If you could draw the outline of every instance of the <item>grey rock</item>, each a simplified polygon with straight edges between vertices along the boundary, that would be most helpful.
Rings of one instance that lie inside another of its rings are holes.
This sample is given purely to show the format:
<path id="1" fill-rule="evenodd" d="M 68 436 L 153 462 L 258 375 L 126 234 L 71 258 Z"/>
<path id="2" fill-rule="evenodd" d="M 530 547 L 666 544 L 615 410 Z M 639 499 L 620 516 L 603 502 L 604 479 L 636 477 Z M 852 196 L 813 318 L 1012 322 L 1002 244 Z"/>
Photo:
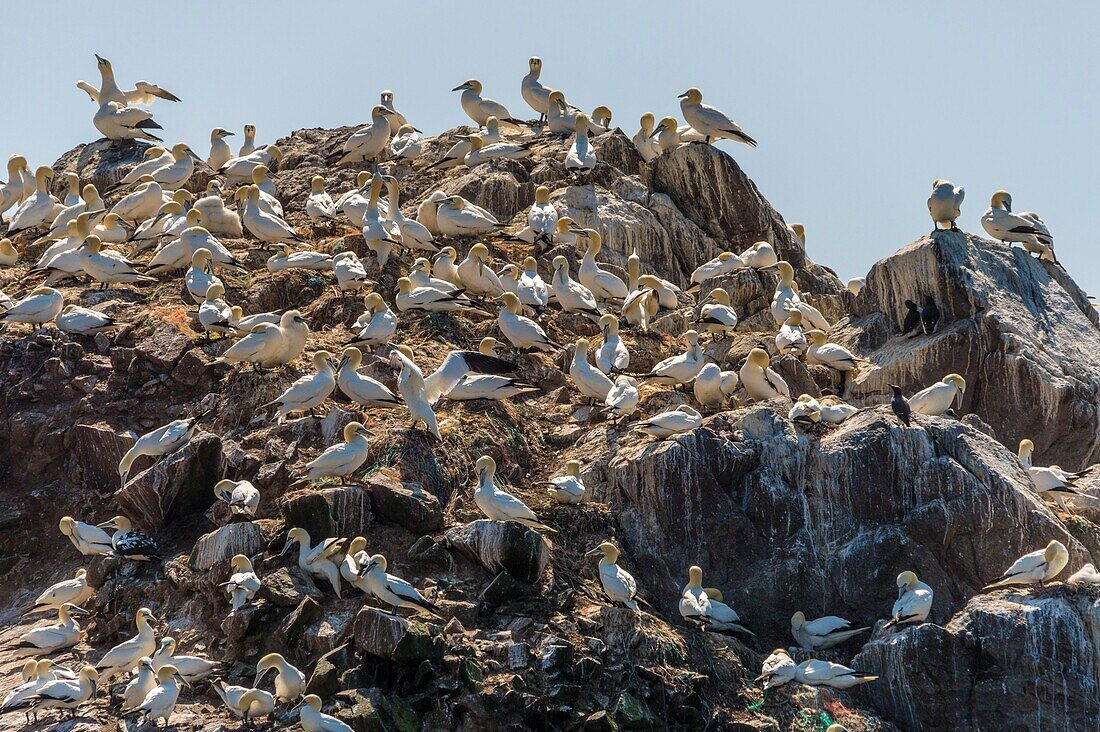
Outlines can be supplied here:
<path id="1" fill-rule="evenodd" d="M 538 581 L 546 567 L 549 555 L 549 545 L 540 534 L 515 522 L 503 522 L 481 519 L 462 526 L 454 527 L 446 532 L 446 540 L 451 547 L 493 572 L 505 571 L 520 582 L 533 583 Z"/>
<path id="2" fill-rule="evenodd" d="M 94 424 L 84 424 L 78 425 L 69 430 L 66 436 L 67 445 L 70 450 L 84 486 L 98 493 L 112 491 L 119 485 L 118 465 L 123 455 L 134 443 L 133 435 L 117 431 L 103 422 Z"/>
<path id="3" fill-rule="evenodd" d="M 439 655 L 437 644 L 425 626 L 417 620 L 391 615 L 375 608 L 364 607 L 359 612 L 354 621 L 352 633 L 356 647 L 362 651 L 384 659 L 400 662 L 412 662 L 434 658 Z"/>
<path id="4" fill-rule="evenodd" d="M 195 434 L 187 446 L 164 458 L 132 478 L 113 497 L 129 518 L 138 526 L 148 529 L 155 529 L 178 517 L 202 512 L 214 502 L 213 487 L 221 474 L 221 441 L 218 436 L 200 431 Z"/>
<path id="5" fill-rule="evenodd" d="M 189 567 L 194 571 L 206 571 L 217 563 L 230 561 L 234 555 L 241 554 L 250 557 L 263 551 L 266 546 L 265 537 L 257 524 L 245 521 L 227 525 L 201 536 L 194 545 L 189 558 Z"/>
<path id="6" fill-rule="evenodd" d="M 286 496 L 280 507 L 288 526 L 305 528 L 315 540 L 336 536 L 351 537 L 368 534 L 373 518 L 371 507 L 371 490 L 360 485 L 346 485 L 315 490 L 309 489 Z"/>
<path id="7" fill-rule="evenodd" d="M 261 577 L 262 584 L 259 595 L 268 599 L 275 605 L 283 607 L 297 607 L 305 597 L 310 597 L 318 601 L 323 600 L 323 593 L 316 587 L 311 578 L 295 565 L 288 568 L 281 568 L 265 574 Z"/>
<path id="8" fill-rule="evenodd" d="M 387 473 L 376 473 L 368 478 L 366 482 L 371 494 L 371 504 L 376 515 L 384 523 L 396 524 L 414 533 L 424 534 L 439 530 L 443 527 L 443 511 L 438 498 L 425 490 L 420 483 L 403 483 Z"/>

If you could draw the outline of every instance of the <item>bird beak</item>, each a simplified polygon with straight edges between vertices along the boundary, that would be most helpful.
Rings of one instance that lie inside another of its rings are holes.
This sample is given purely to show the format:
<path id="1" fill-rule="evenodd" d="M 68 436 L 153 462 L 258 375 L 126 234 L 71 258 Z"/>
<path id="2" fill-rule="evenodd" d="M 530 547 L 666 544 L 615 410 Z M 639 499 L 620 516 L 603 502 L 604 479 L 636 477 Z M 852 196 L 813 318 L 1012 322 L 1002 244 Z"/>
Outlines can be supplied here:
<path id="1" fill-rule="evenodd" d="M 963 401 L 965 390 L 963 389 L 959 389 L 957 395 L 957 399 L 956 397 L 958 409 L 960 410 L 962 409 Z"/>
<path id="2" fill-rule="evenodd" d="M 485 473 L 486 472 L 484 468 L 478 470 L 478 473 L 479 481 L 483 479 L 484 479 Z"/>
<path id="3" fill-rule="evenodd" d="M 464 90 L 469 88 L 469 85 L 466 83 L 464 83 L 458 86 L 457 86 L 450 91 L 455 91 Z"/>
<path id="4" fill-rule="evenodd" d="M 602 330 L 604 338 L 606 339 L 608 337 L 609 333 L 609 326 L 604 326 L 603 330 Z"/>
<path id="5" fill-rule="evenodd" d="M 97 525 L 97 528 L 103 529 L 112 528 L 117 528 L 112 518 L 112 520 L 105 522 Z"/>
<path id="6" fill-rule="evenodd" d="M 98 62 L 102 62 L 106 60 L 105 59 L 97 54 L 94 54 Z"/>
<path id="7" fill-rule="evenodd" d="M 347 357 L 344 357 L 340 359 L 336 368 L 338 370 L 342 369 L 345 364 L 347 363 L 348 359 Z"/>
<path id="8" fill-rule="evenodd" d="M 90 681 L 91 689 L 92 689 L 91 696 L 94 697 L 98 694 L 98 684 L 94 681 Z"/>
<path id="9" fill-rule="evenodd" d="M 182 686 L 186 687 L 190 687 L 190 684 L 178 673 L 173 676 Z"/>
<path id="10" fill-rule="evenodd" d="M 77 615 L 86 616 L 90 614 L 90 611 L 80 607 L 75 607 L 70 610 L 70 614 Z"/>
<path id="11" fill-rule="evenodd" d="M 659 126 L 658 125 L 649 136 L 651 138 L 657 137 L 663 129 Z"/>
<path id="12" fill-rule="evenodd" d="M 281 550 L 279 554 L 280 556 L 284 554 L 289 550 L 293 543 L 292 541 L 288 539 L 282 550 Z"/>
<path id="13" fill-rule="evenodd" d="M 584 556 L 587 557 L 593 557 L 598 556 L 603 553 L 601 551 L 598 547 L 587 552 Z"/>

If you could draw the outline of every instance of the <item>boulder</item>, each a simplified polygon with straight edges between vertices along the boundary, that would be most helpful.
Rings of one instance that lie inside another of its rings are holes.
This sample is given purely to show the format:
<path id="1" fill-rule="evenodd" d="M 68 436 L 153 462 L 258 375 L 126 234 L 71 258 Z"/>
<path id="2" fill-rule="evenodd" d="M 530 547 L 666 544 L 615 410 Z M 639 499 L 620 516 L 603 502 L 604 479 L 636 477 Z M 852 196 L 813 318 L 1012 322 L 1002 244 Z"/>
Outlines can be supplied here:
<path id="1" fill-rule="evenodd" d="M 414 619 L 393 615 L 375 608 L 363 607 L 354 620 L 352 632 L 355 645 L 359 650 L 384 659 L 397 662 L 412 662 L 425 660 L 437 657 L 439 653 L 436 643 L 426 626 Z"/>
<path id="2" fill-rule="evenodd" d="M 243 640 L 255 627 L 257 622 L 269 613 L 274 607 L 273 603 L 260 599 L 253 600 L 236 611 L 229 612 L 221 623 L 221 629 L 229 643 L 234 643 Z"/>
<path id="3" fill-rule="evenodd" d="M 268 599 L 274 604 L 281 607 L 297 607 L 305 597 L 309 597 L 319 601 L 323 599 L 324 595 L 316 586 L 311 577 L 302 571 L 297 565 L 286 568 L 281 568 L 269 573 L 263 574 L 261 579 L 262 583 L 259 595 Z"/>
<path id="4" fill-rule="evenodd" d="M 266 541 L 260 527 L 254 523 L 246 521 L 226 525 L 200 537 L 195 544 L 191 552 L 188 565 L 194 571 L 206 571 L 219 562 L 228 562 L 234 555 L 241 554 L 250 557 L 262 552 L 266 546 Z"/>
<path id="5" fill-rule="evenodd" d="M 384 523 L 395 524 L 417 534 L 426 534 L 441 529 L 444 523 L 442 507 L 437 497 L 425 491 L 422 484 L 413 482 L 404 483 L 387 473 L 376 473 L 367 479 L 366 484 L 370 490 L 372 507 L 378 519 Z"/>
<path id="6" fill-rule="evenodd" d="M 493 572 L 505 571 L 519 581 L 531 584 L 538 582 L 546 567 L 549 556 L 549 544 L 539 533 L 516 522 L 505 522 L 482 519 L 460 526 L 454 527 L 446 532 L 446 540 L 449 546 Z"/>
<path id="7" fill-rule="evenodd" d="M 350 644 L 344 644 L 321 656 L 316 663 L 307 683 L 305 694 L 315 694 L 324 698 L 330 698 L 340 690 L 339 677 L 343 669 L 353 665 L 355 660 L 353 650 Z"/>
<path id="8" fill-rule="evenodd" d="M 190 338 L 179 330 L 176 325 L 165 323 L 156 327 L 150 335 L 135 344 L 134 348 L 136 356 L 143 358 L 165 371 L 171 372 L 184 355 L 191 347 L 192 343 Z"/>
<path id="9" fill-rule="evenodd" d="M 303 597 L 295 609 L 284 618 L 274 632 L 274 639 L 284 648 L 301 650 L 302 640 L 309 627 L 322 617 L 323 607 L 311 597 Z"/>
<path id="10" fill-rule="evenodd" d="M 881 676 L 878 681 L 861 688 L 860 695 L 903 730 L 953 730 L 961 732 L 996 729 L 1038 729 L 1046 727 L 1069 730 L 1093 729 L 1100 718 L 1100 644 L 1095 631 L 1100 625 L 1100 606 L 1094 593 L 1077 593 L 1058 587 L 1045 590 L 999 591 L 975 597 L 944 626 L 928 623 L 874 639 L 852 660 L 851 667 Z"/>
<path id="11" fill-rule="evenodd" d="M 305 528 L 315 541 L 330 537 L 353 537 L 368 534 L 373 518 L 371 510 L 371 490 L 358 484 L 318 489 L 308 489 L 285 496 L 281 504 L 281 510 L 288 526 Z"/>
<path id="12" fill-rule="evenodd" d="M 884 400 L 890 383 L 899 384 L 908 395 L 953 372 L 961 374 L 968 384 L 961 412 L 972 412 L 993 427 L 999 439 L 1014 450 L 1023 437 L 1035 441 L 1037 465 L 1055 463 L 1076 471 L 1100 459 L 1100 333 L 1096 313 L 1085 295 L 1057 264 L 1041 261 L 1021 249 L 958 232 L 943 231 L 932 238 L 924 237 L 876 264 L 867 275 L 867 286 L 853 302 L 851 320 L 841 324 L 836 334 L 873 363 L 848 381 L 847 396 L 859 400 Z M 903 339 L 899 334 L 907 299 L 922 303 L 925 295 L 933 296 L 942 314 L 936 334 Z"/>
<path id="13" fill-rule="evenodd" d="M 77 425 L 66 433 L 67 446 L 71 451 L 81 481 L 86 488 L 100 494 L 115 490 L 119 483 L 118 465 L 122 457 L 135 441 L 132 435 L 114 429 L 105 423 L 101 423 Z"/>
<path id="14" fill-rule="evenodd" d="M 66 153 L 55 162 L 53 166 L 55 172 L 54 193 L 63 197 L 67 192 L 64 173 L 74 172 L 78 173 L 82 184 L 90 183 L 95 185 L 100 193 L 104 194 L 126 175 L 129 170 L 142 161 L 146 150 L 150 147 L 151 143 L 135 140 L 123 140 L 111 141 L 104 138 L 92 143 L 81 145 Z"/>
<path id="15" fill-rule="evenodd" d="M 127 516 L 138 526 L 147 530 L 154 530 L 176 518 L 204 511 L 214 502 L 213 488 L 221 473 L 221 439 L 216 435 L 200 431 L 195 434 L 187 446 L 164 458 L 132 478 L 113 497 Z"/>
<path id="16" fill-rule="evenodd" d="M 384 721 L 381 713 L 382 695 L 380 689 L 355 689 L 339 693 L 337 697 L 351 705 L 335 712 L 335 716 L 349 726 L 355 732 L 388 732 L 389 728 Z"/>

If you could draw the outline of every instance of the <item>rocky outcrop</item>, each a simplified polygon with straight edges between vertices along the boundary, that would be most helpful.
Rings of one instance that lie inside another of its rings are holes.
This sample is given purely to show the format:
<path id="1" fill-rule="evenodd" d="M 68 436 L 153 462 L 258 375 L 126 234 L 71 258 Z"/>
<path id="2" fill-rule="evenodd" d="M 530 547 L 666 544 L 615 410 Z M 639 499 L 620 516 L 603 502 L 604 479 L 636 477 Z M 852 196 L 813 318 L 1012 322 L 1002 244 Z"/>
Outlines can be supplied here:
<path id="1" fill-rule="evenodd" d="M 189 567 L 194 571 L 206 571 L 219 562 L 228 562 L 234 555 L 241 554 L 250 557 L 263 551 L 267 543 L 260 527 L 253 522 L 244 521 L 224 526 L 199 538 L 192 549 L 189 560 Z"/>
<path id="2" fill-rule="evenodd" d="M 1096 313 L 1085 295 L 1057 264 L 1040 261 L 1023 250 L 970 235 L 947 231 L 915 242 L 876 264 L 867 275 L 867 285 L 852 305 L 853 317 L 840 328 L 837 335 L 874 363 L 849 381 L 847 394 L 854 399 L 881 400 L 891 382 L 900 385 L 907 395 L 955 371 L 968 382 L 962 412 L 973 412 L 994 429 L 999 439 L 1013 449 L 1025 437 L 1035 441 L 1037 464 L 1057 463 L 1074 471 L 1100 459 L 1100 331 Z M 910 339 L 898 336 L 906 299 L 922 303 L 924 295 L 932 295 L 942 312 L 937 333 Z"/>
<path id="3" fill-rule="evenodd" d="M 162 459 L 132 478 L 114 494 L 114 499 L 136 526 L 149 530 L 157 529 L 177 517 L 202 512 L 214 502 L 213 487 L 220 477 L 221 467 L 221 441 L 219 436 L 200 431 L 196 433 L 187 446 Z"/>
<path id="4" fill-rule="evenodd" d="M 416 534 L 425 534 L 442 529 L 444 522 L 443 510 L 438 498 L 426 491 L 421 483 L 403 483 L 389 474 L 375 474 L 366 481 L 370 490 L 372 507 L 379 520 L 400 526 Z"/>
<path id="5" fill-rule="evenodd" d="M 458 526 L 447 531 L 446 540 L 450 546 L 494 573 L 504 571 L 516 579 L 526 583 L 537 583 L 545 569 L 549 558 L 549 544 L 539 533 L 516 522 L 481 519 L 462 526 Z"/>
<path id="6" fill-rule="evenodd" d="M 70 447 L 82 484 L 99 494 L 115 490 L 119 484 L 118 465 L 125 452 L 133 445 L 134 439 L 132 435 L 120 432 L 103 423 L 76 425 L 67 435 L 67 442 Z"/>
<path id="7" fill-rule="evenodd" d="M 317 541 L 326 537 L 352 537 L 368 534 L 373 518 L 371 507 L 371 491 L 358 484 L 324 488 L 317 491 L 302 491 L 286 496 L 280 506 L 288 527 L 302 527 Z"/>
<path id="8" fill-rule="evenodd" d="M 403 662 L 412 662 L 425 660 L 437 655 L 435 643 L 432 636 L 424 625 L 414 619 L 393 615 L 374 608 L 364 607 L 355 617 L 352 634 L 356 647 L 364 652 L 390 661 Z"/>

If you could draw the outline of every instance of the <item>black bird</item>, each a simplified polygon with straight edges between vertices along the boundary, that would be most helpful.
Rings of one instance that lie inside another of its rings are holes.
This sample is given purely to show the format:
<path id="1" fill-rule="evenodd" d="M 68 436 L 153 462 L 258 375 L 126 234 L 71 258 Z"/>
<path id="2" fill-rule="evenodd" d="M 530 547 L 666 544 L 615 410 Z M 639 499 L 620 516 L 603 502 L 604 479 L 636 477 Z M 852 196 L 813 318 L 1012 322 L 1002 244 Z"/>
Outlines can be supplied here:
<path id="1" fill-rule="evenodd" d="M 936 332 L 941 315 L 940 311 L 932 297 L 929 295 L 925 297 L 924 305 L 920 310 L 921 319 L 924 333 L 930 335 Z"/>
<path id="2" fill-rule="evenodd" d="M 915 330 L 918 325 L 921 321 L 921 310 L 919 306 L 911 300 L 905 300 L 904 303 L 907 309 L 902 326 L 902 335 L 905 335 Z"/>
<path id="3" fill-rule="evenodd" d="M 901 387 L 890 383 L 890 387 L 893 391 L 891 406 L 893 412 L 906 427 L 910 427 L 911 408 L 905 398 L 902 394 Z"/>

